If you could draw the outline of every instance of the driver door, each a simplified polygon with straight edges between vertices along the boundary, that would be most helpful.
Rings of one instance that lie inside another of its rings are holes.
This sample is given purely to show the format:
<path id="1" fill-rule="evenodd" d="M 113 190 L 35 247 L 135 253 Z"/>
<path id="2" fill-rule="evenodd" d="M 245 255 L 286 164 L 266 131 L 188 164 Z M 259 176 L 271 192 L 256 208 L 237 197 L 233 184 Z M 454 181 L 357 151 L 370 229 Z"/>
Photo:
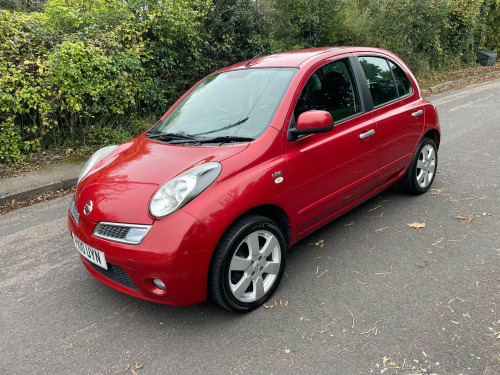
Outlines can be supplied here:
<path id="1" fill-rule="evenodd" d="M 335 125 L 331 132 L 307 135 L 294 141 L 288 140 L 285 133 L 283 140 L 283 151 L 290 175 L 294 201 L 298 234 L 305 235 L 313 231 L 319 226 L 332 219 L 344 208 L 372 190 L 376 185 L 378 177 L 378 137 L 376 125 L 370 114 L 365 112 L 360 97 L 360 90 L 356 81 L 350 58 L 325 61 L 312 69 L 299 95 L 291 120 L 292 124 L 301 113 L 310 110 L 325 110 L 331 113 Z"/>

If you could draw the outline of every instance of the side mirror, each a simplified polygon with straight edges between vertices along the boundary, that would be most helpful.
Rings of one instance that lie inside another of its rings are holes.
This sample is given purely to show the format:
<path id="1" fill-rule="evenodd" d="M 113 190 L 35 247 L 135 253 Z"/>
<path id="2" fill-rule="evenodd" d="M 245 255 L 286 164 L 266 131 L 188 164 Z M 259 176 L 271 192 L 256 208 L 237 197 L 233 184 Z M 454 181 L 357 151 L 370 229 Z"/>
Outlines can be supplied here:
<path id="1" fill-rule="evenodd" d="M 321 133 L 330 131 L 333 129 L 334 123 L 332 118 L 329 112 L 325 111 L 317 110 L 311 110 L 302 113 L 298 116 L 295 127 L 288 130 L 289 134 L 291 138 L 296 139 L 300 135 L 306 134 Z"/>

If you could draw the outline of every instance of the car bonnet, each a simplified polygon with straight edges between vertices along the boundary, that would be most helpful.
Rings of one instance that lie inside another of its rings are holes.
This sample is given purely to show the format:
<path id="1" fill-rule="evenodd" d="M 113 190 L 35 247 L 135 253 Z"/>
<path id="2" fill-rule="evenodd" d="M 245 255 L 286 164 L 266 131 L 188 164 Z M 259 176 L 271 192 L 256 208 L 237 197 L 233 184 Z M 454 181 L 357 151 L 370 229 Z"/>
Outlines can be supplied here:
<path id="1" fill-rule="evenodd" d="M 222 161 L 239 153 L 248 147 L 248 143 L 229 144 L 217 147 L 209 146 L 171 145 L 150 140 L 143 135 L 120 146 L 95 166 L 76 188 L 75 199 L 77 208 L 82 216 L 84 205 L 92 200 L 92 211 L 83 217 L 88 220 L 95 222 L 106 221 L 113 222 L 143 224 L 151 224 L 154 220 L 149 211 L 150 200 L 159 188 L 171 179 L 193 167 L 211 161 Z"/>

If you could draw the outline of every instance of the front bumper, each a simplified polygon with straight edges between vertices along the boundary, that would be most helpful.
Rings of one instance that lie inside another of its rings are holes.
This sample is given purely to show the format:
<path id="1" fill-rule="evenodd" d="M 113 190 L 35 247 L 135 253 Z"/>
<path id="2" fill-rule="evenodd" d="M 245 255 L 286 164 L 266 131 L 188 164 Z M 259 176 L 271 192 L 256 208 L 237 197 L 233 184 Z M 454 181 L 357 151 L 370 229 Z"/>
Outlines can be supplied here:
<path id="1" fill-rule="evenodd" d="M 180 210 L 171 215 L 156 220 L 142 242 L 138 245 L 130 245 L 111 241 L 93 236 L 92 234 L 97 223 L 91 222 L 81 215 L 77 225 L 68 211 L 68 225 L 71 233 L 87 244 L 99 250 L 104 252 L 109 269 L 107 271 L 91 263 L 81 255 L 82 263 L 93 276 L 105 284 L 124 293 L 140 298 L 159 303 L 173 305 L 188 305 L 204 301 L 206 296 L 208 271 L 212 254 L 218 240 L 217 234 L 191 215 Z M 157 289 L 152 283 L 152 278 L 158 278 L 167 286 L 165 291 Z"/>

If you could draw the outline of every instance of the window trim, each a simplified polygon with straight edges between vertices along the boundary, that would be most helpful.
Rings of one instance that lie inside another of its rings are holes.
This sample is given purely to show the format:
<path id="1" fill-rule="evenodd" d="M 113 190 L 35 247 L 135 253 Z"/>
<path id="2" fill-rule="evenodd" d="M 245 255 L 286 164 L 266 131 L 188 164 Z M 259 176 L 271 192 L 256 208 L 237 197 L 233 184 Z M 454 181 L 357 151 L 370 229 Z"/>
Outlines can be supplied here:
<path id="1" fill-rule="evenodd" d="M 373 110 L 381 108 L 412 96 L 416 92 L 412 80 L 408 76 L 408 75 L 402 67 L 392 59 L 384 55 L 380 55 L 371 53 L 363 53 L 361 54 L 355 54 L 353 57 L 356 62 L 361 79 L 363 85 L 366 91 L 363 91 L 363 95 L 367 94 L 367 100 L 369 99 L 371 110 Z M 383 103 L 376 106 L 374 105 L 372 97 L 364 71 L 359 60 L 362 57 L 371 57 L 378 58 L 386 60 L 386 63 L 391 73 L 398 97 L 389 101 Z M 388 63 L 388 61 L 392 62 L 396 66 L 400 68 L 405 74 L 410 82 L 411 88 L 410 93 L 403 96 L 399 96 L 399 92 L 393 72 Z"/>
<path id="2" fill-rule="evenodd" d="M 386 58 L 386 62 L 387 62 L 395 83 L 399 98 L 405 98 L 410 96 L 414 93 L 414 89 L 411 81 L 406 73 L 402 67 L 391 59 Z M 399 95 L 399 91 L 395 76 L 394 77 L 394 72 L 389 63 L 391 63 L 395 66 L 402 70 L 410 84 L 411 89 L 409 93 L 404 95 Z"/>
<path id="3" fill-rule="evenodd" d="M 351 66 L 352 74 L 360 99 L 360 103 L 361 110 L 359 112 L 344 118 L 338 121 L 334 121 L 334 127 L 352 119 L 367 113 L 373 109 L 373 106 L 371 102 L 371 96 L 367 97 L 364 91 L 366 85 L 363 85 L 360 81 L 358 62 L 353 53 L 337 56 L 329 57 L 316 63 L 304 76 L 298 85 L 297 90 L 294 96 L 293 105 L 290 106 L 289 112 L 286 118 L 290 117 L 286 128 L 287 138 L 288 142 L 294 142 L 309 136 L 313 134 L 305 134 L 293 139 L 289 137 L 289 130 L 295 126 L 296 119 L 295 118 L 294 113 L 297 103 L 302 91 L 310 77 L 319 69 L 320 69 L 326 65 L 332 63 L 342 60 L 347 60 Z M 367 100 L 369 97 L 370 101 Z"/>

